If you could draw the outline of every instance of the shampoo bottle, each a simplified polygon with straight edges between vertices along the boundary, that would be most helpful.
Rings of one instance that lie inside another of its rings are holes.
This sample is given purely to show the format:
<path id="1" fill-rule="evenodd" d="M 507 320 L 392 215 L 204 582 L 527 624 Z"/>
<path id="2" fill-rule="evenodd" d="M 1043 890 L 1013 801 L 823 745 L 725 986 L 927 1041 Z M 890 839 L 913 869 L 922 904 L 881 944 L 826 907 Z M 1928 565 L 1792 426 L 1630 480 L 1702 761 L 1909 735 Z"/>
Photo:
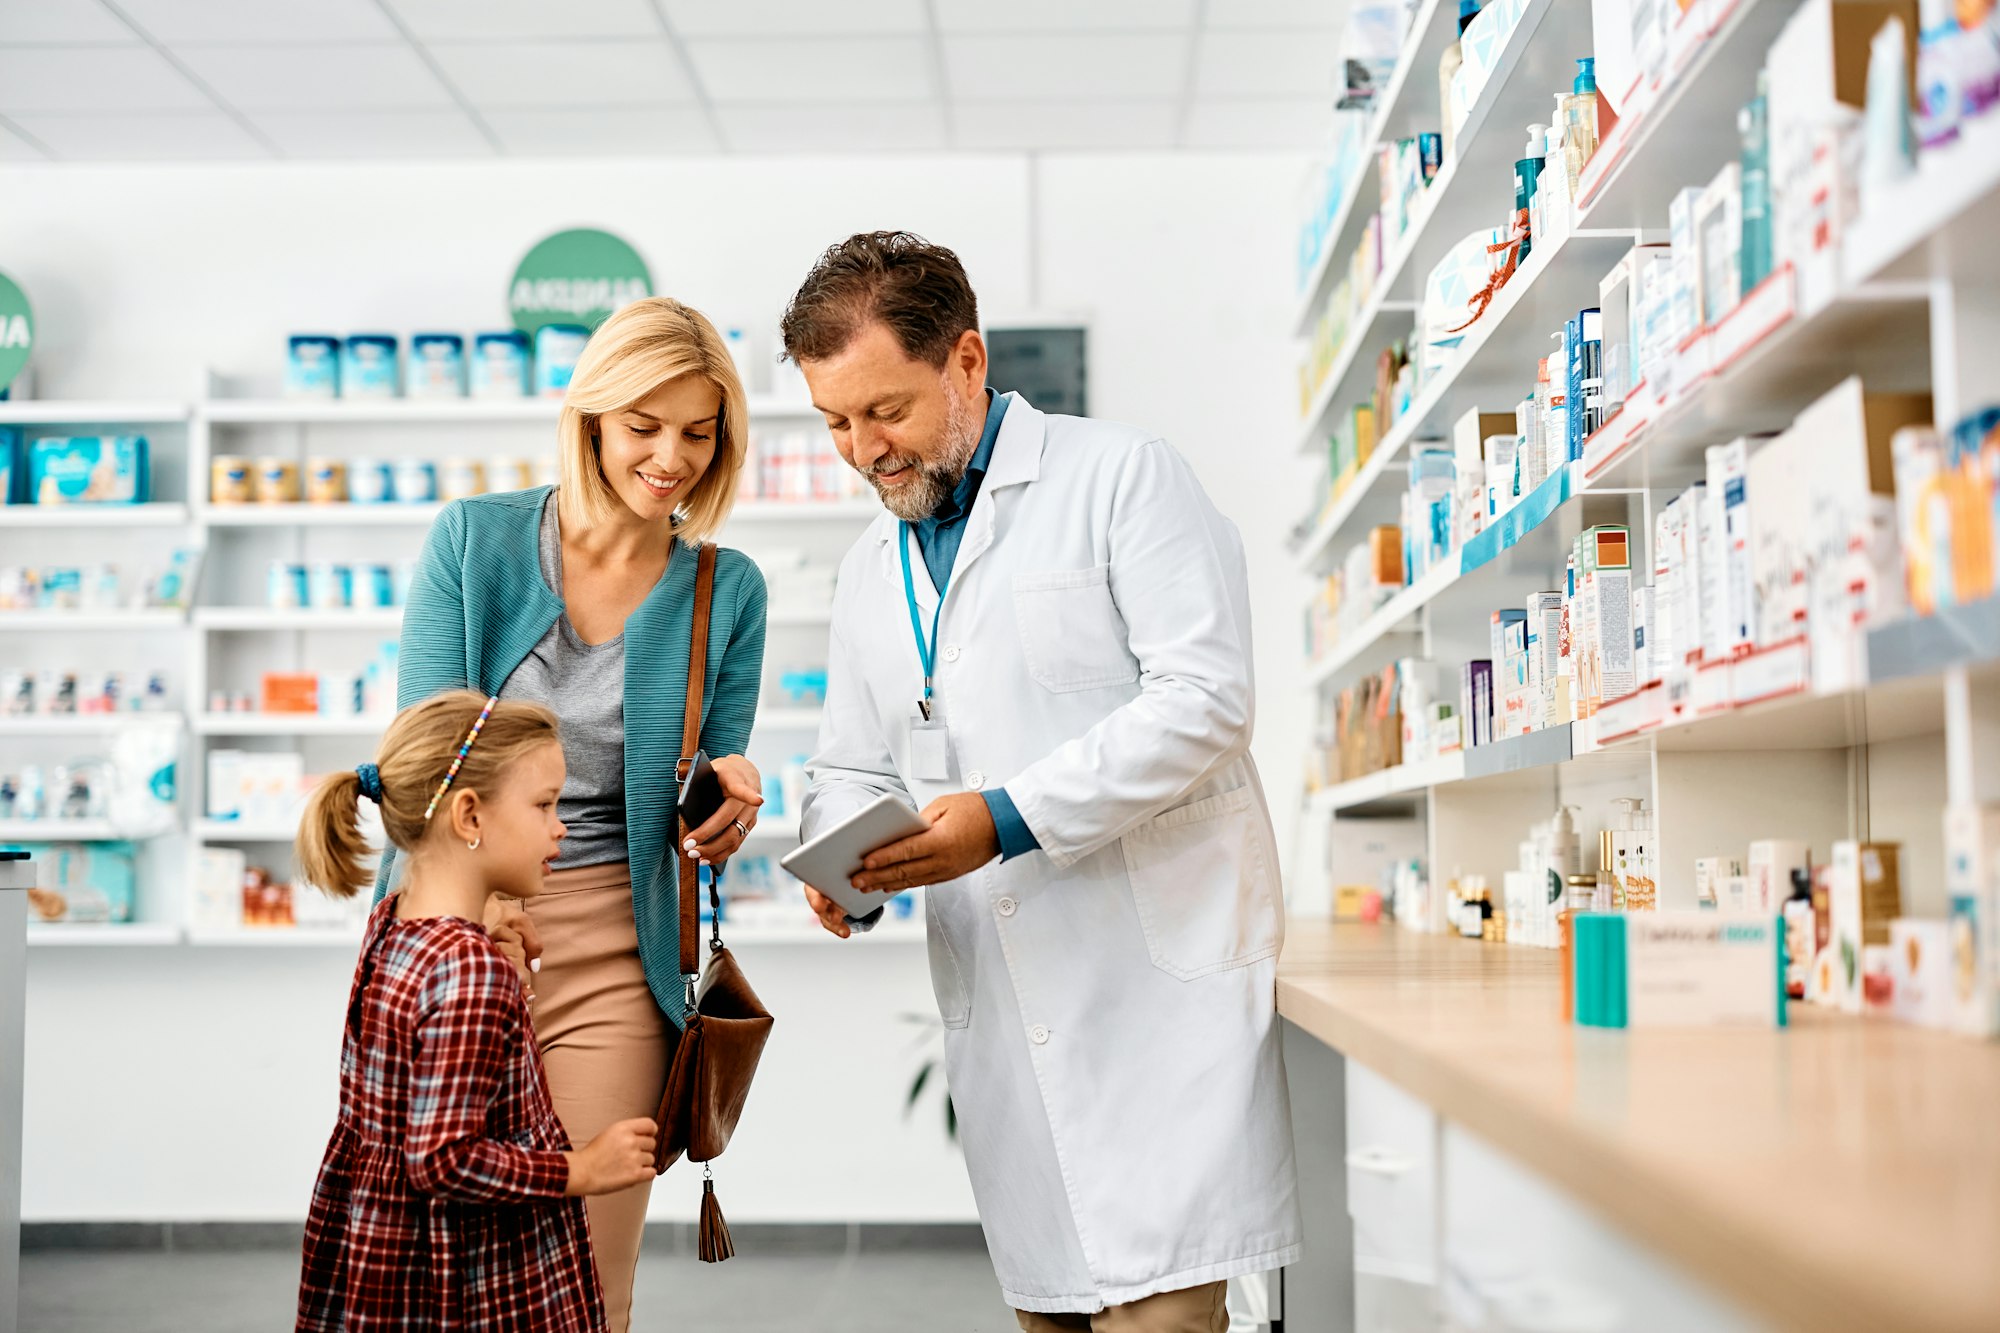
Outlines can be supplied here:
<path id="1" fill-rule="evenodd" d="M 1565 162 L 1568 178 L 1573 190 L 1585 164 L 1595 153 L 1598 142 L 1598 96 L 1594 73 L 1594 58 L 1580 58 L 1570 97 L 1563 99 Z"/>
<path id="2" fill-rule="evenodd" d="M 1515 226 L 1523 234 L 1516 259 L 1517 264 L 1525 262 L 1530 255 L 1535 231 L 1534 208 L 1538 181 L 1544 162 L 1546 127 L 1538 124 L 1528 126 L 1528 137 L 1523 156 L 1515 165 Z"/>

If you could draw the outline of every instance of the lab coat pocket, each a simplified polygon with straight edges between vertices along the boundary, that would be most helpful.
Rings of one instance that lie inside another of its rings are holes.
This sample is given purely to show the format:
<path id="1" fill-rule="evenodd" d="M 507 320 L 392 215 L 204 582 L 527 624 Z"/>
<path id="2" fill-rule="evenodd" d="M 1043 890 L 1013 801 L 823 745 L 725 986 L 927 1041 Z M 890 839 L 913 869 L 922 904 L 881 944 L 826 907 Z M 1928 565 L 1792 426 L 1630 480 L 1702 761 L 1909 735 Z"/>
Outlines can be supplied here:
<path id="1" fill-rule="evenodd" d="M 1138 678 L 1138 663 L 1129 650 L 1126 625 L 1113 600 L 1109 584 L 1109 565 L 1094 568 L 1015 575 L 1013 587 L 1018 626 L 1029 672 L 1040 685 L 1052 692 L 1065 693 L 1130 684 Z"/>
<path id="2" fill-rule="evenodd" d="M 927 927 L 928 956 L 935 998 L 943 1025 L 948 1029 L 962 1029 L 968 1026 L 970 1017 L 970 991 L 941 914 L 931 904 L 927 904 L 931 909 Z"/>
<path id="3" fill-rule="evenodd" d="M 1244 787 L 1167 811 L 1126 835 L 1121 843 L 1136 909 L 1154 966 L 1182 980 L 1191 980 L 1265 960 L 1277 953 L 1280 937 L 1279 916 L 1252 789 Z"/>

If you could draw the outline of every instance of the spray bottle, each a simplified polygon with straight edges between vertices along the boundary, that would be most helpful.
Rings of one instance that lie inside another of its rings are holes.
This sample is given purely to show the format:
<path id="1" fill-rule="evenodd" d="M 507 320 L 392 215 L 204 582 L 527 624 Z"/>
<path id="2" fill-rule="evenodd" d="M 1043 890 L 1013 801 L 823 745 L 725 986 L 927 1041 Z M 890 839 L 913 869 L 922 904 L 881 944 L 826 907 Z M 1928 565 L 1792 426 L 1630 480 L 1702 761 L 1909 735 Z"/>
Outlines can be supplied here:
<path id="1" fill-rule="evenodd" d="M 1539 227 L 1534 217 L 1538 180 L 1544 165 L 1546 127 L 1537 123 L 1528 126 L 1528 137 L 1522 159 L 1516 161 L 1514 170 L 1516 226 L 1525 232 L 1517 256 L 1517 263 L 1524 263 L 1531 252 L 1532 239 Z"/>

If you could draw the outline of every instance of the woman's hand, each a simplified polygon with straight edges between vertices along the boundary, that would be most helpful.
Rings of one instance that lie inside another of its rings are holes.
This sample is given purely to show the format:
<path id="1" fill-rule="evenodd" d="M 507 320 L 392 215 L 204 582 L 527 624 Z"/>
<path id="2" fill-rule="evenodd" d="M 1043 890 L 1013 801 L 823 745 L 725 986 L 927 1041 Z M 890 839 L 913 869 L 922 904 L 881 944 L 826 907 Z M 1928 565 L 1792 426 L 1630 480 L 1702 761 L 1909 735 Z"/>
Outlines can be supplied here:
<path id="1" fill-rule="evenodd" d="M 713 760 L 712 764 L 726 797 L 717 813 L 693 832 L 682 844 L 683 853 L 707 865 L 721 867 L 739 850 L 748 833 L 757 823 L 757 810 L 763 803 L 761 776 L 757 768 L 740 754 Z"/>
<path id="2" fill-rule="evenodd" d="M 487 900 L 484 923 L 495 944 L 514 966 L 528 1000 L 535 999 L 534 973 L 539 971 L 543 947 L 537 930 L 532 921 L 514 899 L 495 896 Z"/>

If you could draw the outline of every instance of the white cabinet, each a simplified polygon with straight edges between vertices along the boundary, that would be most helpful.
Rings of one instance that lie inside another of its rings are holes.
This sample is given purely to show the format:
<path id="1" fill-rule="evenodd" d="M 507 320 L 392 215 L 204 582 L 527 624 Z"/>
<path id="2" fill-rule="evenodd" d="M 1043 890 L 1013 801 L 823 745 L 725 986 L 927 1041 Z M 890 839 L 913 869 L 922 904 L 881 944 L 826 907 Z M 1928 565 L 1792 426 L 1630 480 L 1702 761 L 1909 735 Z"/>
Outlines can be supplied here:
<path id="1" fill-rule="evenodd" d="M 1413 1333 L 1437 1328 L 1436 1312 L 1440 1206 L 1440 1119 L 1430 1107 L 1371 1070 L 1351 1060 L 1346 1065 L 1346 1187 L 1353 1232 L 1356 1327 L 1369 1333 Z"/>

